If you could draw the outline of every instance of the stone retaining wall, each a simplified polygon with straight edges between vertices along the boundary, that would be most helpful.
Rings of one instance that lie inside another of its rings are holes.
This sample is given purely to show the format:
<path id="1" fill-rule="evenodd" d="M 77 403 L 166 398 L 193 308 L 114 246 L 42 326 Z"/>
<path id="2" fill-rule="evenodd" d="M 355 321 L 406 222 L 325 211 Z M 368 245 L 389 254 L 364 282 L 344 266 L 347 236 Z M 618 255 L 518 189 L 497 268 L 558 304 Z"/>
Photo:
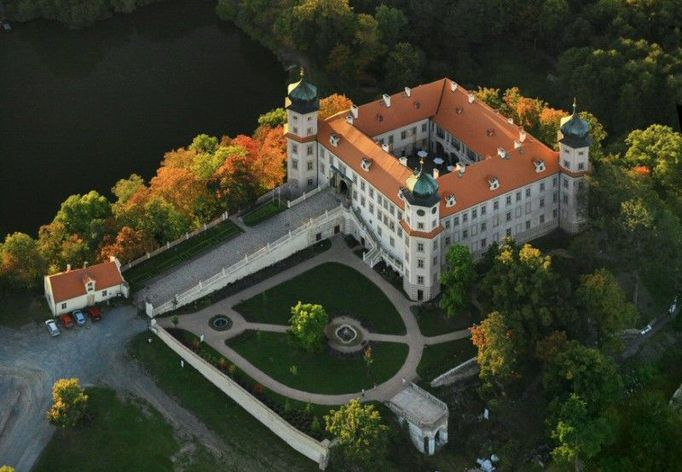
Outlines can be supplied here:
<path id="1" fill-rule="evenodd" d="M 458 381 L 472 377 L 478 374 L 480 370 L 475 357 L 474 357 L 440 375 L 431 381 L 430 386 L 433 387 L 439 387 L 452 384 Z"/>
<path id="2" fill-rule="evenodd" d="M 321 442 L 298 430 L 229 377 L 182 344 L 152 319 L 151 324 L 151 330 L 170 348 L 208 380 L 289 445 L 298 452 L 319 464 L 320 469 L 323 470 L 327 467 L 329 459 L 329 441 L 325 440 Z"/>

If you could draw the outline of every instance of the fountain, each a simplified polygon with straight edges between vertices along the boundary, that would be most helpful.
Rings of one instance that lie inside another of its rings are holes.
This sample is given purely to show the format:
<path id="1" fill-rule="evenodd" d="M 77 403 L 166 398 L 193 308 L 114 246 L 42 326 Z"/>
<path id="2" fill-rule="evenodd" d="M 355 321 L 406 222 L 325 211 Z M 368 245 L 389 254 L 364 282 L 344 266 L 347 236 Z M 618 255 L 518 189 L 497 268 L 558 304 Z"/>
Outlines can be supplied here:
<path id="1" fill-rule="evenodd" d="M 358 334 L 356 330 L 351 326 L 347 324 L 341 324 L 335 331 L 336 336 L 341 342 L 345 344 L 349 344 L 353 342 L 357 338 Z"/>
<path id="2" fill-rule="evenodd" d="M 228 317 L 224 315 L 214 315 L 209 321 L 209 326 L 217 331 L 226 331 L 232 327 L 232 320 Z"/>

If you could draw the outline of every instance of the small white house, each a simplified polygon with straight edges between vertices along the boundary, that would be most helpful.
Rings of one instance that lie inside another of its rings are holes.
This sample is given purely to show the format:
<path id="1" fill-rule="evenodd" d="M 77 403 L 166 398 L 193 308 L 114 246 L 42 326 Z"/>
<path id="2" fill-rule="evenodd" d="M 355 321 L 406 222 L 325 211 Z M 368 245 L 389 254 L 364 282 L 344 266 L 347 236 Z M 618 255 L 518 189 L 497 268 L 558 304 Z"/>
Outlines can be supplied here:
<path id="1" fill-rule="evenodd" d="M 45 295 L 49 306 L 54 316 L 80 309 L 102 302 L 121 295 L 127 298 L 129 294 L 129 288 L 121 273 L 119 260 L 111 256 L 110 261 L 79 269 L 72 270 L 68 266 L 66 271 L 44 277 Z"/>
<path id="2" fill-rule="evenodd" d="M 407 423 L 409 435 L 416 448 L 425 455 L 432 455 L 448 441 L 448 422 L 449 410 L 445 403 L 413 383 L 411 383 L 387 402 L 387 406 L 396 414 L 401 425 Z"/>

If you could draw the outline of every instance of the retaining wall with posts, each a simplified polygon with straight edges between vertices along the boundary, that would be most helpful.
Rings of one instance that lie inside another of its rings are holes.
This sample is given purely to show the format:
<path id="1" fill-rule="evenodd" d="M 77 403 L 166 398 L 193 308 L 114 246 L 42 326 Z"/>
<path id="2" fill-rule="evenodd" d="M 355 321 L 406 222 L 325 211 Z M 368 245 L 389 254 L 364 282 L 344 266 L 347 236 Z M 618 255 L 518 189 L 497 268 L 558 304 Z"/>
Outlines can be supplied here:
<path id="1" fill-rule="evenodd" d="M 146 253 L 145 255 L 138 258 L 121 266 L 121 271 L 123 272 L 159 254 L 164 252 L 193 237 L 227 220 L 230 217 L 226 211 L 223 214 L 209 223 L 204 224 L 202 227 L 191 232 L 185 233 L 185 235 L 171 242 L 168 242 L 164 245 L 151 252 Z"/>
<path id="2" fill-rule="evenodd" d="M 222 391 L 291 447 L 308 458 L 319 464 L 319 468 L 323 470 L 327 467 L 329 459 L 329 448 L 330 444 L 328 440 L 319 441 L 298 430 L 229 377 L 182 344 L 152 319 L 151 329 L 168 347 L 176 353 L 210 382 Z"/>

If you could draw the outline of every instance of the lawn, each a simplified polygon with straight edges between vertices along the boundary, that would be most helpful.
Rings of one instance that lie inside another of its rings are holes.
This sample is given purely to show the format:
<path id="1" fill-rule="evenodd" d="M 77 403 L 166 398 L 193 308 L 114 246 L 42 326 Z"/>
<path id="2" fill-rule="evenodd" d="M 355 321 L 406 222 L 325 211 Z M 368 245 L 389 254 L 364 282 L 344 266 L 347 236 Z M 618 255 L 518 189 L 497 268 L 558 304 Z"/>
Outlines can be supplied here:
<path id="1" fill-rule="evenodd" d="M 263 221 L 287 209 L 287 204 L 273 200 L 249 212 L 242 217 L 243 222 L 248 226 L 254 226 Z"/>
<path id="2" fill-rule="evenodd" d="M 347 266 L 336 263 L 325 263 L 236 305 L 234 309 L 241 313 L 248 321 L 281 324 L 287 324 L 291 316 L 290 310 L 298 301 L 321 304 L 330 316 L 347 315 L 360 320 L 370 331 L 389 334 L 405 334 L 405 327 L 399 314 L 389 299 L 379 288 L 357 271 Z"/>
<path id="3" fill-rule="evenodd" d="M 89 388 L 87 392 L 92 419 L 72 429 L 61 429 L 57 430 L 40 457 L 34 471 L 105 471 L 122 470 L 173 471 L 177 467 L 170 458 L 181 448 L 174 437 L 172 428 L 157 411 L 144 402 L 135 399 L 123 400 L 119 399 L 113 390 L 101 388 Z M 215 470 L 217 465 L 215 459 L 204 450 L 200 455 L 191 458 L 192 466 L 183 470 Z"/>
<path id="4" fill-rule="evenodd" d="M 408 352 L 408 345 L 399 343 L 373 343 L 372 348 L 374 360 L 369 370 L 361 356 L 350 359 L 341 359 L 330 356 L 326 351 L 312 354 L 306 353 L 291 344 L 287 334 L 267 332 L 260 332 L 256 335 L 252 331 L 229 342 L 229 346 L 254 365 L 275 379 L 291 387 L 313 393 L 336 394 L 360 392 L 363 388 L 368 389 L 389 379 L 398 371 L 404 362 Z M 296 367 L 297 374 L 291 372 L 292 365 Z"/>
<path id="5" fill-rule="evenodd" d="M 195 370 L 186 364 L 184 368 L 180 368 L 178 356 L 157 338 L 151 344 L 147 342 L 148 333 L 140 333 L 130 344 L 129 351 L 132 356 L 140 361 L 159 386 L 216 433 L 227 444 L 231 452 L 230 460 L 239 465 L 239 470 L 302 471 L 317 471 L 317 465 L 292 449 Z M 231 470 L 228 466 L 222 470 Z M 139 468 L 129 470 L 145 470 Z"/>
<path id="6" fill-rule="evenodd" d="M 476 355 L 476 349 L 468 338 L 435 345 L 425 346 L 420 362 L 417 368 L 418 375 L 424 380 L 429 382 L 439 375 L 469 359 Z"/>
<path id="7" fill-rule="evenodd" d="M 124 276 L 133 290 L 139 289 L 145 281 L 154 277 L 182 263 L 191 259 L 201 253 L 239 234 L 241 230 L 231 221 L 227 220 L 151 258 L 124 272 Z"/>
<path id="8" fill-rule="evenodd" d="M 17 328 L 29 323 L 34 322 L 41 323 L 52 316 L 43 294 L 39 291 L 32 292 L 26 291 L 17 291 L 15 292 L 0 293 L 0 324 L 13 328 Z"/>
<path id="9" fill-rule="evenodd" d="M 476 307 L 472 304 L 460 313 L 451 317 L 435 303 L 425 303 L 418 307 L 415 315 L 422 335 L 429 337 L 469 328 L 480 321 L 480 313 Z"/>

